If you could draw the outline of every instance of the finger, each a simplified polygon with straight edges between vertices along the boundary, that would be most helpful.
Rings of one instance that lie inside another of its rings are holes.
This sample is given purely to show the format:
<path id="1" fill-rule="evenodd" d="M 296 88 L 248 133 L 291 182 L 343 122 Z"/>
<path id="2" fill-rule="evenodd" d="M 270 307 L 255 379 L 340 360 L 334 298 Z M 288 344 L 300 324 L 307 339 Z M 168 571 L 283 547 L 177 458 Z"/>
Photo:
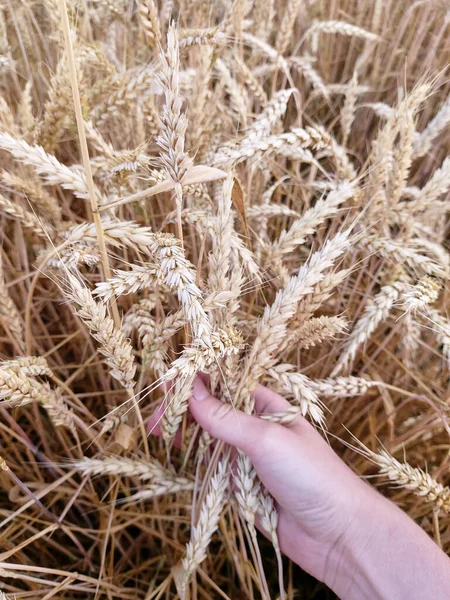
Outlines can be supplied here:
<path id="1" fill-rule="evenodd" d="M 196 421 L 213 436 L 244 451 L 251 457 L 261 440 L 272 428 L 274 424 L 267 423 L 256 417 L 248 415 L 236 409 L 231 405 L 221 402 L 210 393 L 201 378 L 197 377 L 194 383 L 193 395 L 190 401 L 190 410 Z"/>
<path id="2" fill-rule="evenodd" d="M 280 416 L 284 413 L 288 412 L 294 408 L 293 405 L 284 398 L 275 392 L 264 386 L 258 384 L 258 386 L 253 393 L 255 398 L 255 410 L 260 415 L 273 415 Z M 311 426 L 303 416 L 299 413 L 292 416 L 292 420 L 283 423 L 286 426 L 292 431 L 298 435 L 302 433 Z"/>
<path id="3" fill-rule="evenodd" d="M 165 403 L 163 401 L 157 408 L 151 417 L 147 420 L 147 428 L 150 434 L 156 436 L 161 436 L 162 432 L 161 429 L 161 425 L 164 412 Z"/>
<path id="4" fill-rule="evenodd" d="M 278 394 L 266 387 L 259 384 L 253 393 L 255 400 L 255 409 L 258 414 L 263 414 L 278 413 L 286 411 L 291 408 L 291 404 L 284 398 Z"/>
<path id="5" fill-rule="evenodd" d="M 199 376 L 205 385 L 208 386 L 208 385 L 210 381 L 210 377 L 208 374 L 201 372 L 199 372 L 198 376 Z"/>

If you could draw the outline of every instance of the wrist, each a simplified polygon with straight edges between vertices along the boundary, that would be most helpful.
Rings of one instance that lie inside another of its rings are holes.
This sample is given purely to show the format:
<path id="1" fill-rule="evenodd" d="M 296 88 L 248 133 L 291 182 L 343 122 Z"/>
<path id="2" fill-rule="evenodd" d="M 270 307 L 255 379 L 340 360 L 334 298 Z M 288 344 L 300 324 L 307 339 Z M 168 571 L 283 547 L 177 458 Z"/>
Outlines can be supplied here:
<path id="1" fill-rule="evenodd" d="M 348 526 L 342 533 L 328 553 L 324 582 L 342 599 L 350 600 L 354 598 L 360 600 L 366 597 L 376 598 L 376 596 L 365 596 L 365 590 L 369 586 L 365 575 L 369 550 L 379 543 L 378 538 L 380 530 L 380 519 L 386 519 L 391 516 L 383 504 L 387 501 L 371 488 L 363 484 L 359 494 L 357 503 Z M 386 520 L 382 527 L 388 527 Z"/>
<path id="2" fill-rule="evenodd" d="M 440 600 L 447 598 L 450 584 L 450 562 L 447 557 L 420 527 L 395 505 L 368 486 L 361 494 L 359 508 L 348 528 L 330 551 L 327 563 L 325 583 L 343 600 L 373 600 L 404 599 L 413 597 Z"/>

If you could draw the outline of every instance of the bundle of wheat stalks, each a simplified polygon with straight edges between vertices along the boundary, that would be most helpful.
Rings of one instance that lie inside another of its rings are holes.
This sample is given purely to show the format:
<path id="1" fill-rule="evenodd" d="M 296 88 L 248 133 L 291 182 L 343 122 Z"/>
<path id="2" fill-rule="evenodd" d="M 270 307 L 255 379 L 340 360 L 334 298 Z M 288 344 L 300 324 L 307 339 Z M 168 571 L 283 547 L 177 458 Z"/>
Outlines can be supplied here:
<path id="1" fill-rule="evenodd" d="M 1 249 L 0 302 L 0 595 L 5 598 L 208 599 L 317 597 L 317 586 L 279 555 L 276 510 L 244 454 L 234 455 L 188 419 L 187 406 L 196 374 L 208 373 L 212 392 L 224 402 L 253 414 L 253 389 L 262 382 L 291 400 L 292 409 L 270 417 L 287 427 L 299 413 L 311 421 L 356 472 L 373 480 L 446 549 L 450 551 L 449 403 L 450 329 L 447 281 L 450 263 L 447 243 L 450 176 L 448 151 L 450 114 L 446 68 L 450 16 L 445 1 L 327 0 L 8 0 L 0 4 L 0 189 Z M 162 401 L 161 437 L 148 436 L 146 422 Z M 256 533 L 255 518 L 258 514 L 274 547 Z"/>

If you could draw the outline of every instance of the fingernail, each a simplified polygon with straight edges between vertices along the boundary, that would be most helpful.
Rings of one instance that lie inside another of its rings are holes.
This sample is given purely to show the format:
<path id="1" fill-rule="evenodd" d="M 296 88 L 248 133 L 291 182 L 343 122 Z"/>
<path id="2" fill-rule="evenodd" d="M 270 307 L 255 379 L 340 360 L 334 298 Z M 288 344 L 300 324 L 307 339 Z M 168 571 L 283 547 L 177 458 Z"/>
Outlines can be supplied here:
<path id="1" fill-rule="evenodd" d="M 200 401 L 205 399 L 209 396 L 209 392 L 207 388 L 199 376 L 194 381 L 192 393 L 194 399 Z"/>

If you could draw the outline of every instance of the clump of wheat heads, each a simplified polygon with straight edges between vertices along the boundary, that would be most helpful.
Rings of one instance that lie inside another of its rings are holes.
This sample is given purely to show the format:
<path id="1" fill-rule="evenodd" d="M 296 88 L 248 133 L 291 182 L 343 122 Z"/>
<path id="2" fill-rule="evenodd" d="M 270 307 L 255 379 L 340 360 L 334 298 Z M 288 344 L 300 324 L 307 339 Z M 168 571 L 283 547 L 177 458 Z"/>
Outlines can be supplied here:
<path id="1" fill-rule="evenodd" d="M 295 576 L 281 556 L 276 504 L 260 483 L 248 457 L 240 453 L 234 467 L 229 450 L 191 422 L 186 408 L 197 373 L 207 374 L 212 392 L 226 405 L 254 412 L 252 391 L 259 382 L 271 386 L 292 404 L 284 413 L 256 415 L 288 428 L 298 418 L 307 418 L 360 475 L 373 475 L 374 462 L 392 485 L 381 488 L 449 552 L 448 389 L 450 330 L 448 229 L 450 88 L 447 78 L 448 17 L 444 3 L 390 3 L 346 0 L 223 2 L 208 0 L 150 0 L 77 3 L 70 0 L 11 1 L 0 7 L 0 448 L 0 458 L 1 596 L 145 599 L 178 596 L 188 598 L 280 598 L 312 595 L 310 580 Z M 147 436 L 144 422 L 154 414 L 152 429 L 163 436 Z M 256 535 L 257 518 L 268 535 L 267 542 Z M 369 450 L 355 453 L 352 434 Z"/>

